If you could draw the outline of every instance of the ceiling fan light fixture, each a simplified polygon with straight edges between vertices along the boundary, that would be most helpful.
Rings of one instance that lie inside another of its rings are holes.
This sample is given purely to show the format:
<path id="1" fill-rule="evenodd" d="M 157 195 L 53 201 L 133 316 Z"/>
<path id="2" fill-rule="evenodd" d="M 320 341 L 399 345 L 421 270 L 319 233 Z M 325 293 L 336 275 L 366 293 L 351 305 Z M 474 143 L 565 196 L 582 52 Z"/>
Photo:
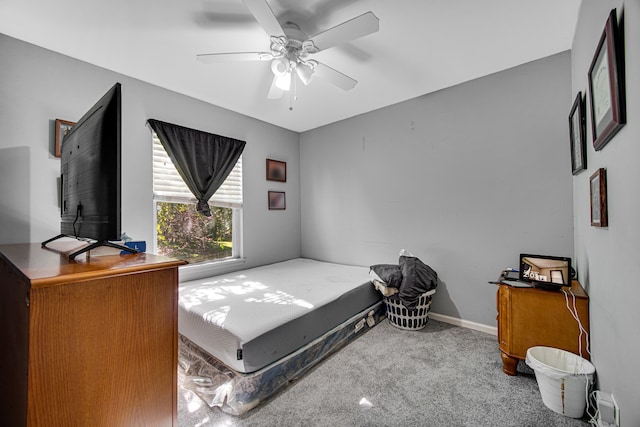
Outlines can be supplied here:
<path id="1" fill-rule="evenodd" d="M 275 76 L 281 76 L 286 74 L 289 73 L 289 63 L 288 59 L 284 57 L 280 57 L 273 60 L 271 66 L 272 72 L 273 72 Z"/>
<path id="2" fill-rule="evenodd" d="M 310 65 L 303 63 L 298 63 L 297 67 L 296 68 L 296 72 L 298 76 L 303 83 L 304 85 L 308 85 L 311 81 L 313 77 L 313 69 Z"/>
<path id="3" fill-rule="evenodd" d="M 275 81 L 275 85 L 282 90 L 287 91 L 289 91 L 291 86 L 291 75 L 290 71 L 285 73 L 277 76 Z"/>

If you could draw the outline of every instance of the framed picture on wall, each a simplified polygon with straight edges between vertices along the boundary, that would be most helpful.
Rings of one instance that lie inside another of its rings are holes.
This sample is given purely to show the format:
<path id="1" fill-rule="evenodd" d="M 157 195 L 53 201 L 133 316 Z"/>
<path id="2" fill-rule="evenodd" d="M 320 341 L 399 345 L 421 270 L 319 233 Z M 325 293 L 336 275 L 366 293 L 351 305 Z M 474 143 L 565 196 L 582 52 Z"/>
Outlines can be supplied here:
<path id="1" fill-rule="evenodd" d="M 584 105 L 584 99 L 581 92 L 579 91 L 576 97 L 570 112 L 569 119 L 570 140 L 571 154 L 572 174 L 574 175 L 587 168 L 586 147 L 586 119 Z"/>
<path id="2" fill-rule="evenodd" d="M 601 150 L 626 123 L 624 72 L 624 60 L 620 42 L 617 21 L 616 10 L 612 9 L 600 39 L 588 73 L 588 80 L 590 96 L 590 115 L 594 149 Z"/>
<path id="3" fill-rule="evenodd" d="M 64 137 L 71 129 L 71 128 L 77 123 L 59 119 L 55 119 L 55 144 L 54 153 L 55 157 L 61 157 L 61 144 Z"/>
<path id="4" fill-rule="evenodd" d="M 269 210 L 286 210 L 286 199 L 285 192 L 273 191 L 268 191 L 268 206 Z"/>
<path id="5" fill-rule="evenodd" d="M 266 159 L 266 179 L 271 181 L 275 181 L 286 182 L 286 162 L 269 159 Z"/>
<path id="6" fill-rule="evenodd" d="M 590 193 L 591 215 L 591 225 L 595 227 L 608 227 L 607 196 L 606 169 L 600 167 L 590 178 Z"/>

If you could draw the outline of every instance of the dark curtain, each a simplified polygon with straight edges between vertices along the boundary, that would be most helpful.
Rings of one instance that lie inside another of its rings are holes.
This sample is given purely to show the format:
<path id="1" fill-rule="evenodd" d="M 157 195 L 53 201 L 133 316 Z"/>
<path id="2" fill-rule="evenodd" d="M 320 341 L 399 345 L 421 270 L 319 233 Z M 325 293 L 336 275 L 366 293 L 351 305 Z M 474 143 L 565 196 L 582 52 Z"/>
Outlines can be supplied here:
<path id="1" fill-rule="evenodd" d="M 152 119 L 148 119 L 148 123 L 155 132 L 185 183 L 197 199 L 197 212 L 207 216 L 211 215 L 208 201 L 221 185 L 232 170 L 243 151 L 246 143 L 242 141 L 196 130 Z"/>

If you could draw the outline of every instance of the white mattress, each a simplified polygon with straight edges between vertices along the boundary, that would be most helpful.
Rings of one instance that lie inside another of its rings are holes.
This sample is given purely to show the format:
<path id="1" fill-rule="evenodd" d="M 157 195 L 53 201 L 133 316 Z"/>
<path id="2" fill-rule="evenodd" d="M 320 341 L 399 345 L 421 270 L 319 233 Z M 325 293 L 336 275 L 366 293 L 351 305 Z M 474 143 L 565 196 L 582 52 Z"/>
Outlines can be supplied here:
<path id="1" fill-rule="evenodd" d="M 179 287 L 179 332 L 229 367 L 239 372 L 252 372 L 286 355 L 376 302 L 380 297 L 369 281 L 369 268 L 328 263 L 307 259 L 295 259 L 283 262 L 218 276 L 181 283 Z"/>

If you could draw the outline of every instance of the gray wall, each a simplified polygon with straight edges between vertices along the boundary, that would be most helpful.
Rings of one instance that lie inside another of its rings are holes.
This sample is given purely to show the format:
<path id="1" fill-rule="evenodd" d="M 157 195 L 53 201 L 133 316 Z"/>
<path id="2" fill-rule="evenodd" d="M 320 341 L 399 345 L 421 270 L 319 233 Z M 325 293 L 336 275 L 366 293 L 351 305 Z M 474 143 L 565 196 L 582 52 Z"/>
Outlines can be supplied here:
<path id="1" fill-rule="evenodd" d="M 117 81 L 123 84 L 122 156 L 122 230 L 134 238 L 151 242 L 153 237 L 152 168 L 152 147 L 150 133 L 145 124 L 149 117 L 247 141 L 243 157 L 244 184 L 244 254 L 247 259 L 245 267 L 288 259 L 300 256 L 299 152 L 298 134 L 196 100 L 26 43 L 0 34 L 0 127 L 3 131 L 0 140 L 0 175 L 2 232 L 0 236 L 0 244 L 43 241 L 59 233 L 59 215 L 57 181 L 61 162 L 53 156 L 53 120 L 57 118 L 76 121 Z M 274 184 L 265 180 L 265 161 L 267 157 L 287 161 L 288 183 Z M 287 211 L 269 211 L 267 207 L 267 192 L 270 188 L 287 192 Z"/>
<path id="2" fill-rule="evenodd" d="M 433 312 L 492 326 L 496 325 L 496 287 L 486 282 L 496 279 L 501 269 L 517 265 L 519 252 L 573 256 L 572 193 L 567 121 L 570 104 L 570 54 L 567 52 L 301 134 L 302 256 L 367 266 L 379 263 L 397 263 L 399 249 L 406 248 L 436 270 L 441 280 L 432 306 Z"/>
<path id="3" fill-rule="evenodd" d="M 628 123 L 601 151 L 596 152 L 592 146 L 591 121 L 587 119 L 588 169 L 573 178 L 575 233 L 575 253 L 580 279 L 590 295 L 591 347 L 592 359 L 597 370 L 600 389 L 613 394 L 621 408 L 622 426 L 640 426 L 640 407 L 637 400 L 640 395 L 640 334 L 639 330 L 640 320 L 640 286 L 637 281 L 640 276 L 640 223 L 638 219 L 640 208 L 640 169 L 638 165 L 640 153 L 640 53 L 637 48 L 640 37 L 640 4 L 636 2 L 583 0 L 572 48 L 572 98 L 580 91 L 588 92 L 587 74 L 598 42 L 611 9 L 616 7 L 619 20 L 624 23 L 627 109 Z M 609 227 L 604 229 L 590 227 L 589 177 L 599 168 L 607 168 Z"/>

